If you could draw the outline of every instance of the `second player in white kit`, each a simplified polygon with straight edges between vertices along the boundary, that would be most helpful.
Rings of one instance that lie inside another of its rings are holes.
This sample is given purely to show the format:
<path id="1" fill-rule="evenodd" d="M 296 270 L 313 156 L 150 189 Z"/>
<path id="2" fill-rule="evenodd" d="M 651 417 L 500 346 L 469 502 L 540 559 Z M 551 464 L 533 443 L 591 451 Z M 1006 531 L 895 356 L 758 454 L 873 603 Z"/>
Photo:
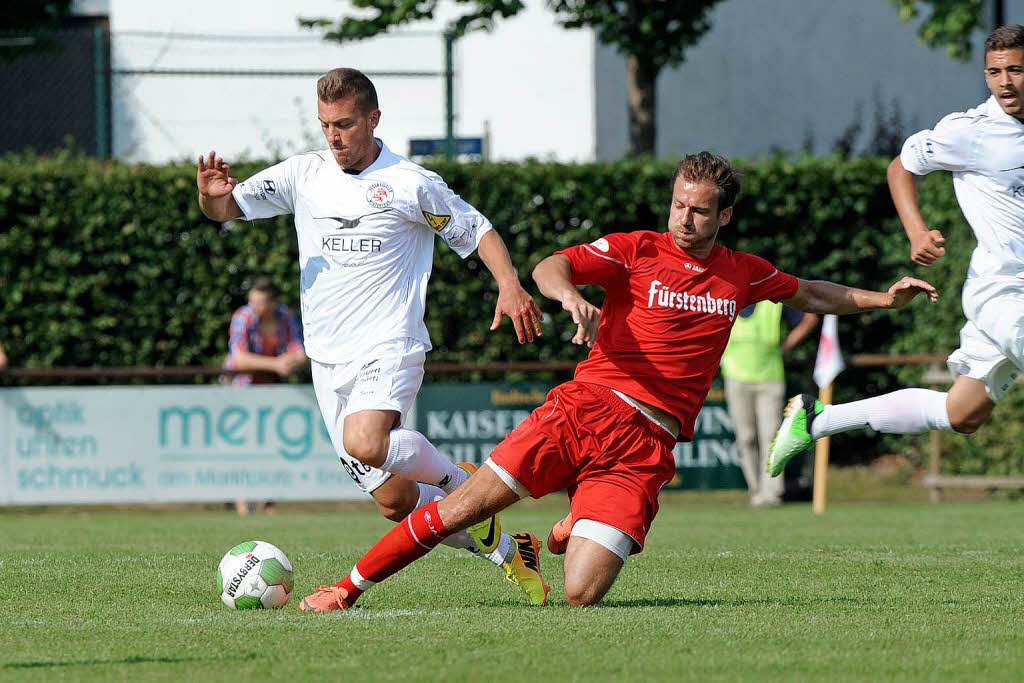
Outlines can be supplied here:
<path id="1" fill-rule="evenodd" d="M 398 522 L 414 509 L 451 493 L 474 469 L 449 462 L 421 433 L 404 426 L 422 382 L 424 358 L 431 346 L 424 319 L 427 283 L 431 272 L 435 237 L 464 258 L 476 252 L 498 282 L 499 294 L 491 330 L 496 328 L 504 314 L 511 317 L 521 344 L 540 334 L 540 310 L 522 287 L 501 239 L 484 216 L 453 192 L 438 175 L 394 153 L 372 134 L 380 119 L 376 91 L 367 77 L 354 69 L 334 69 L 318 81 L 318 117 L 329 148 L 293 156 L 240 183 L 229 175 L 229 167 L 211 151 L 208 161 L 200 157 L 197 177 L 202 211 L 215 220 L 257 219 L 292 213 L 298 238 L 302 321 L 306 351 L 311 360 L 314 389 L 333 444 L 346 471 L 362 490 L 372 495 L 383 515 Z M 454 539 L 450 545 L 478 552 L 498 566 L 533 599 L 528 584 L 539 579 L 539 573 L 519 562 L 518 543 L 537 541 L 501 533 L 496 517 L 490 523 Z"/>
<path id="2" fill-rule="evenodd" d="M 960 348 L 950 355 L 947 362 L 956 379 L 948 392 L 907 389 L 847 404 L 825 406 L 807 394 L 792 398 L 772 449 L 768 468 L 774 473 L 817 438 L 865 426 L 887 433 L 916 433 L 936 428 L 972 434 L 989 418 L 995 405 L 1024 369 L 1024 100 L 1024 25 L 1006 25 L 995 30 L 985 42 L 985 78 L 992 97 L 974 109 L 945 116 L 933 129 L 912 134 L 888 169 L 888 179 L 894 202 L 911 244 L 911 260 L 928 267 L 945 253 L 943 234 L 927 226 L 919 210 L 914 177 L 938 170 L 951 171 L 958 203 L 977 239 L 962 293 L 963 310 L 967 321 L 960 333 Z"/>

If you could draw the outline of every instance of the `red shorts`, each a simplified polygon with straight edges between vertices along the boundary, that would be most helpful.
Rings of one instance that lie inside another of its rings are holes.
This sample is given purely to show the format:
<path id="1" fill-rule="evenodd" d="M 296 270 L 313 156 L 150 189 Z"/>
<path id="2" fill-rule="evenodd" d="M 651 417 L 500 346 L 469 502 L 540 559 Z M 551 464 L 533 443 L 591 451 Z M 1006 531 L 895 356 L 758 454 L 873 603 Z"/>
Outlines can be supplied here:
<path id="1" fill-rule="evenodd" d="M 534 499 L 567 488 L 573 520 L 589 519 L 607 524 L 624 532 L 636 542 L 632 553 L 641 552 L 648 531 L 658 510 L 658 495 L 661 488 L 675 476 L 674 447 L 676 438 L 602 385 L 571 381 L 554 388 L 547 396 L 546 403 L 538 408 L 497 446 L 490 458 L 524 486 Z"/>

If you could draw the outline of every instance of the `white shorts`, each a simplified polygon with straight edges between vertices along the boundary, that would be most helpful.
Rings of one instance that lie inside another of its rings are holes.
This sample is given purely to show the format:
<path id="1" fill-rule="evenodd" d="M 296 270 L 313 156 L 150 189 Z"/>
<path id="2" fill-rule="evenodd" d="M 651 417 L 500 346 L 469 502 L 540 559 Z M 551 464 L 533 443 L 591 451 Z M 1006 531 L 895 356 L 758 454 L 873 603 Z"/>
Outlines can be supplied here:
<path id="1" fill-rule="evenodd" d="M 960 331 L 960 347 L 947 358 L 947 365 L 954 376 L 963 375 L 985 382 L 987 395 L 994 401 L 998 401 L 1011 387 L 1024 367 L 1024 279 L 1001 277 L 997 278 L 969 278 L 965 284 L 962 297 L 963 308 L 968 321 Z"/>
<path id="2" fill-rule="evenodd" d="M 426 346 L 417 340 L 406 338 L 381 343 L 361 355 L 360 359 L 341 364 L 326 364 L 311 360 L 313 387 L 332 443 L 343 467 L 360 489 L 369 494 L 387 481 L 390 473 L 364 464 L 346 453 L 343 446 L 343 427 L 345 416 L 367 410 L 389 410 L 398 412 L 402 424 L 411 409 L 423 380 Z"/>

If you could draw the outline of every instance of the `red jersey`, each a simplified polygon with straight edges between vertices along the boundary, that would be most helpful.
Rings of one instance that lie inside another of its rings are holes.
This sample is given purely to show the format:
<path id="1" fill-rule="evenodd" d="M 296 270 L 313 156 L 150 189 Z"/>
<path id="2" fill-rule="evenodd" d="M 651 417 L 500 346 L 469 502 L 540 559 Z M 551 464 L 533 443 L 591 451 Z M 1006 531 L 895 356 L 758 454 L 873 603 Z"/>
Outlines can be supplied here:
<path id="1" fill-rule="evenodd" d="M 668 232 L 639 231 L 611 234 L 590 244 L 559 250 L 570 260 L 573 284 L 600 284 L 606 291 L 597 338 L 588 358 L 576 366 L 575 380 L 602 385 L 668 411 L 681 421 L 680 440 L 692 440 L 695 421 L 711 386 L 739 309 L 765 299 L 777 302 L 794 296 L 799 285 L 796 277 L 780 271 L 761 257 L 716 245 L 706 259 L 695 259 L 676 246 Z"/>

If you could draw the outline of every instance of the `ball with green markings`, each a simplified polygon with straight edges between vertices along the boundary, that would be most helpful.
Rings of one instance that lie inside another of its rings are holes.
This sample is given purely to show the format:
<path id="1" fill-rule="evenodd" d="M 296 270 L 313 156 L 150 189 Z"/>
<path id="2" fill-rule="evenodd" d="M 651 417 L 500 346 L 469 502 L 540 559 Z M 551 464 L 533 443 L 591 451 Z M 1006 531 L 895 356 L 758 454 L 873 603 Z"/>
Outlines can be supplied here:
<path id="1" fill-rule="evenodd" d="M 222 558 L 217 571 L 218 588 L 223 603 L 233 609 L 258 609 L 283 607 L 290 598 L 294 583 L 292 566 L 286 555 L 277 547 L 264 541 L 246 541 L 231 548 Z"/>

